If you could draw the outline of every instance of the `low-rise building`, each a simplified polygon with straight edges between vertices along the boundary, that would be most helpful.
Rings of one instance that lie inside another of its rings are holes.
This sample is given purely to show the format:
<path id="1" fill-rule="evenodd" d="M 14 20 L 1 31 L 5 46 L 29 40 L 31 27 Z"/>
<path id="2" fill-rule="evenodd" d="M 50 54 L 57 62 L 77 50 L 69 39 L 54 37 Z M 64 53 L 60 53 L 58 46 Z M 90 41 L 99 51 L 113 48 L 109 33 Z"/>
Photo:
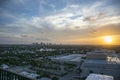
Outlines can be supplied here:
<path id="1" fill-rule="evenodd" d="M 98 74 L 91 74 L 84 80 L 114 80 L 113 76 L 104 75 Z"/>
<path id="2" fill-rule="evenodd" d="M 52 80 L 49 78 L 44 77 L 40 79 L 37 80 Z"/>
<path id="3" fill-rule="evenodd" d="M 98 52 L 94 52 L 96 53 L 92 52 L 88 53 L 87 54 L 86 58 L 87 57 L 86 61 L 85 59 L 84 62 L 81 67 L 82 73 L 81 72 L 81 77 L 85 77 L 89 75 L 91 73 L 103 74 L 113 76 L 115 80 L 116 80 L 120 79 L 120 74 L 119 76 L 120 72 L 120 60 L 116 53 L 115 54 L 113 50 L 113 52 L 108 52 L 110 53 L 100 51 Z M 96 57 L 97 54 L 97 59 Z"/>
<path id="4" fill-rule="evenodd" d="M 40 75 L 34 73 L 30 73 L 26 71 L 23 71 L 18 74 L 23 75 L 31 78 L 35 78 Z"/>
<path id="5" fill-rule="evenodd" d="M 52 62 L 52 63 L 51 67 L 52 66 L 59 68 L 59 71 L 63 73 L 65 73 L 69 71 L 76 71 L 78 68 L 79 70 L 79 68 L 81 64 L 79 63 L 82 63 L 82 57 L 83 57 L 87 56 L 83 54 L 70 54 L 68 55 L 61 55 L 54 57 L 52 57 L 50 58 Z"/>
<path id="6" fill-rule="evenodd" d="M 52 61 L 64 63 L 64 62 L 76 64 L 80 63 L 82 59 L 82 57 L 83 57 L 87 56 L 83 54 L 72 54 L 68 55 L 58 56 L 50 59 L 52 60 Z"/>
<path id="7" fill-rule="evenodd" d="M 7 66 L 9 65 L 3 64 L 1 66 L 2 69 L 9 69 L 11 67 Z"/>

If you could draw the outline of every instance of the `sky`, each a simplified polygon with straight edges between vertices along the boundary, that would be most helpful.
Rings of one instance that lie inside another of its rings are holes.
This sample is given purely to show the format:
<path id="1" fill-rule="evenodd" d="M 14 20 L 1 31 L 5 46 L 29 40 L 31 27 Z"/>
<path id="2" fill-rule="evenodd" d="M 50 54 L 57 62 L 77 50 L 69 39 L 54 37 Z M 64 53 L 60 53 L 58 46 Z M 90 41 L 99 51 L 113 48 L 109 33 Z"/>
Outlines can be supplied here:
<path id="1" fill-rule="evenodd" d="M 119 45 L 120 45 L 120 9 L 119 11 L 120 5 L 120 0 L 0 0 L 0 44 L 30 44 L 34 42 L 39 42 L 37 43 L 44 42 L 62 44 L 105 44 L 103 41 L 104 36 L 112 36 L 113 40 L 112 44 Z"/>

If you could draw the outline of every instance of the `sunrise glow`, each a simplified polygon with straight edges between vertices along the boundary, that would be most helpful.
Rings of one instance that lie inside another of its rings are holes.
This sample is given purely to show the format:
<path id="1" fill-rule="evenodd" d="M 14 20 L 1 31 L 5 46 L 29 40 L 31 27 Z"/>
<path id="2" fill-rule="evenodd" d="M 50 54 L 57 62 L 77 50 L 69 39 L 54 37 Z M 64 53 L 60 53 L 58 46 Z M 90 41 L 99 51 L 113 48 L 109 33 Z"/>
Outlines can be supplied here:
<path id="1" fill-rule="evenodd" d="M 112 43 L 112 37 L 110 36 L 105 36 L 104 39 L 105 42 L 108 43 Z"/>

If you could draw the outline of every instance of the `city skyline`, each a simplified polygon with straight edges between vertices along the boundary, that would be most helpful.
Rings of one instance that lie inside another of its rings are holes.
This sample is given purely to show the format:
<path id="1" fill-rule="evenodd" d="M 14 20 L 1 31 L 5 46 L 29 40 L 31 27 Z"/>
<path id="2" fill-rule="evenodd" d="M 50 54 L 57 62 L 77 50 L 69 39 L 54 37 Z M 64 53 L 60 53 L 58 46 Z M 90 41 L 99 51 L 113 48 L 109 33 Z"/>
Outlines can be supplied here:
<path id="1" fill-rule="evenodd" d="M 113 38 L 111 44 L 114 45 L 120 45 L 120 17 L 120 13 L 119 9 L 120 5 L 119 6 L 120 2 L 119 0 L 68 0 L 18 0 L 2 0 L 0 4 L 0 44 L 29 44 L 35 42 L 39 42 L 37 43 L 43 42 L 69 44 L 91 44 L 93 45 L 106 44 L 104 40 L 105 36 L 109 36 Z"/>

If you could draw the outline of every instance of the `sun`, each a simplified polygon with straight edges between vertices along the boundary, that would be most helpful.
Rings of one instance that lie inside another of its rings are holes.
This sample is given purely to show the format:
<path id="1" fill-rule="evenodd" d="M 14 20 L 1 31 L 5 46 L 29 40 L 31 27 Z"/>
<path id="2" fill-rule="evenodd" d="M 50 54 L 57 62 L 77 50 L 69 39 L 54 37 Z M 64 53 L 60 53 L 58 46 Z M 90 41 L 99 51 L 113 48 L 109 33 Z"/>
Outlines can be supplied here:
<path id="1" fill-rule="evenodd" d="M 105 36 L 104 39 L 105 42 L 108 43 L 112 43 L 112 37 L 110 36 Z"/>

